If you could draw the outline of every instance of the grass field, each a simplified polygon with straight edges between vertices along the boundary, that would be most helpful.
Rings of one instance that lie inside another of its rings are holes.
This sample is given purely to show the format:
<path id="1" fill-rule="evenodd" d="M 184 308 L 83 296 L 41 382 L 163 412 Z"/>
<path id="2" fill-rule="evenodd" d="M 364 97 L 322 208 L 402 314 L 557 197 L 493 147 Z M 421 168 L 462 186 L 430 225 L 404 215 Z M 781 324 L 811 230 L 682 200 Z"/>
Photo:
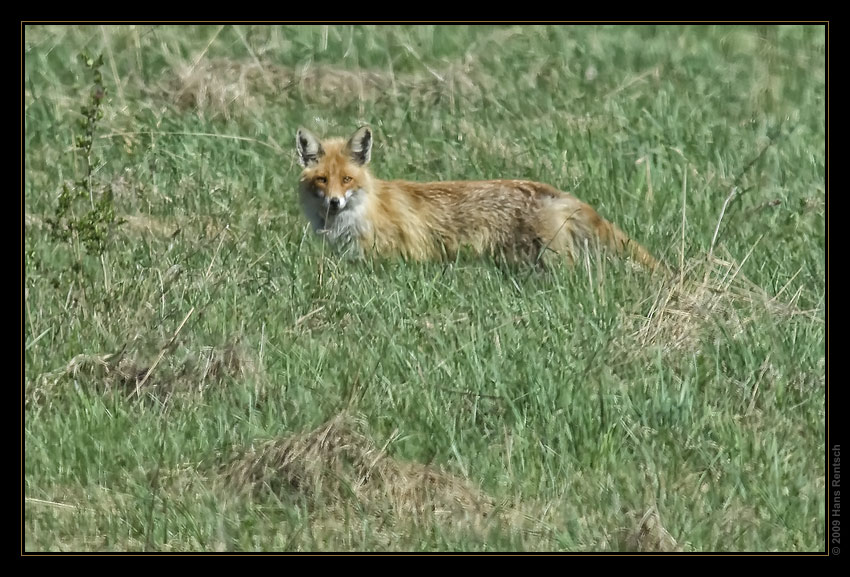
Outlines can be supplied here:
<path id="1" fill-rule="evenodd" d="M 822 26 L 716 27 L 650 26 L 147 26 L 27 26 L 24 31 L 24 535 L 25 551 L 667 551 L 823 551 L 825 533 L 825 32 Z M 296 201 L 295 129 L 301 124 L 319 134 L 347 136 L 365 122 L 374 128 L 373 172 L 379 177 L 417 180 L 523 178 L 551 183 L 589 203 L 681 273 L 669 281 L 618 260 L 598 259 L 541 272 L 463 256 L 450 263 L 343 260 L 309 230 Z M 93 120 L 91 154 L 75 145 L 94 81 L 78 53 L 103 54 L 103 118 Z M 82 194 L 57 221 L 64 182 Z M 99 246 L 83 244 L 85 222 L 100 231 Z"/>

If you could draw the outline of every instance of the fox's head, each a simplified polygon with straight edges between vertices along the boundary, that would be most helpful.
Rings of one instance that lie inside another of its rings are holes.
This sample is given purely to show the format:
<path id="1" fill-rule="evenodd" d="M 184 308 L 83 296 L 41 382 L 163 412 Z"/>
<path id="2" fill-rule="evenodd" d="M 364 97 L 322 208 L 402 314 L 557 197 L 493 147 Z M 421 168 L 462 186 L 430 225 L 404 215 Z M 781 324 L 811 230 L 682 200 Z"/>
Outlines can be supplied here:
<path id="1" fill-rule="evenodd" d="M 372 135 L 370 128 L 365 126 L 358 129 L 348 141 L 336 138 L 320 141 L 312 132 L 300 127 L 296 134 L 296 146 L 299 163 L 304 167 L 300 179 L 300 189 L 305 208 L 318 211 L 323 224 L 325 217 L 331 217 L 357 202 L 359 196 L 369 189 L 371 177 L 366 167 L 371 157 Z"/>

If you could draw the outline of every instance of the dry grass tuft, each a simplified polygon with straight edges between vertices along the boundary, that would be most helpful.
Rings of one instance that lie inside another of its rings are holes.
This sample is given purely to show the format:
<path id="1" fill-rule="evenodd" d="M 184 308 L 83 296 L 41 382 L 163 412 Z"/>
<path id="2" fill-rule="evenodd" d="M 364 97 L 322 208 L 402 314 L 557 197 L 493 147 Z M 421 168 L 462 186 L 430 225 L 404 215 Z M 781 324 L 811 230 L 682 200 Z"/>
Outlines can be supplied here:
<path id="1" fill-rule="evenodd" d="M 203 347 L 196 355 L 190 354 L 182 362 L 160 363 L 142 362 L 132 356 L 126 348 L 116 353 L 100 354 L 79 354 L 72 358 L 63 368 L 40 375 L 27 385 L 25 397 L 26 404 L 40 405 L 65 389 L 66 384 L 95 391 L 101 394 L 118 394 L 131 397 L 152 395 L 158 398 L 164 398 L 176 394 L 201 394 L 211 387 L 226 383 L 230 379 L 242 379 L 257 376 L 257 366 L 253 359 L 243 347 L 234 342 L 221 347 Z"/>
<path id="2" fill-rule="evenodd" d="M 113 390 L 119 387 L 123 389 L 129 380 L 139 376 L 139 371 L 134 363 L 125 356 L 125 349 L 116 353 L 98 354 L 81 353 L 72 358 L 63 368 L 39 375 L 31 382 L 27 382 L 25 394 L 25 405 L 39 405 L 64 389 L 61 384 L 70 382 L 79 387 L 81 381 L 89 382 L 97 390 L 105 392 Z"/>
<path id="3" fill-rule="evenodd" d="M 211 217 L 198 216 L 194 215 L 183 219 L 179 219 L 143 214 L 125 214 L 116 215 L 121 224 L 117 226 L 116 233 L 130 237 L 151 237 L 161 239 L 169 239 L 182 232 L 193 238 L 195 237 L 205 240 L 215 239 L 226 225 Z M 47 225 L 43 217 L 37 214 L 25 213 L 25 228 L 44 229 Z"/>
<path id="4" fill-rule="evenodd" d="M 303 499 L 311 512 L 310 531 L 327 543 L 338 543 L 342 547 L 350 547 L 353 540 L 361 538 L 388 548 L 404 547 L 404 536 L 430 530 L 459 532 L 465 535 L 485 539 L 494 532 L 518 534 L 524 550 L 557 550 L 556 527 L 563 527 L 565 510 L 559 503 L 536 503 L 517 500 L 498 502 L 465 479 L 432 466 L 400 461 L 388 455 L 387 450 L 395 435 L 381 445 L 376 443 L 366 434 L 363 419 L 341 413 L 312 431 L 279 439 L 272 439 L 237 452 L 219 470 L 224 489 L 242 495 L 268 492 L 285 500 L 292 497 Z M 658 511 L 653 507 L 642 513 L 626 513 L 625 525 L 613 532 L 620 550 L 637 551 L 679 551 L 683 550 L 661 523 Z"/>
<path id="5" fill-rule="evenodd" d="M 297 69 L 255 60 L 243 61 L 219 58 L 193 63 L 179 63 L 173 66 L 174 73 L 157 88 L 181 108 L 195 110 L 200 114 L 222 115 L 227 119 L 250 110 L 259 110 L 265 103 L 267 98 L 273 98 L 275 102 L 286 102 L 296 94 L 298 98 L 324 105 L 344 106 L 356 101 L 369 102 L 403 94 L 407 98 L 426 102 L 446 97 L 451 103 L 457 95 L 469 98 L 481 98 L 495 81 L 489 78 L 473 74 L 470 57 L 439 70 L 430 69 L 423 73 L 395 75 L 388 71 L 350 69 L 311 64 Z"/>
<path id="6" fill-rule="evenodd" d="M 801 315 L 817 318 L 814 312 L 802 310 L 796 305 L 802 291 L 799 290 L 786 301 L 780 300 L 785 289 L 772 296 L 740 274 L 743 262 L 739 264 L 709 255 L 685 263 L 683 274 L 666 280 L 659 288 L 648 314 L 640 319 L 638 328 L 630 336 L 641 345 L 633 350 L 642 350 L 651 346 L 660 346 L 669 351 L 696 350 L 707 336 L 716 335 L 722 331 L 729 338 L 735 339 L 744 334 L 747 328 L 761 316 L 767 314 L 781 320 Z"/>
<path id="7" fill-rule="evenodd" d="M 338 525 L 332 518 L 353 508 L 392 526 L 437 526 L 481 532 L 508 519 L 491 498 L 467 481 L 437 468 L 416 463 L 401 462 L 387 455 L 386 450 L 394 435 L 380 448 L 363 431 L 363 422 L 343 412 L 315 430 L 283 439 L 272 439 L 239 454 L 224 467 L 223 475 L 228 485 L 249 492 L 269 490 L 276 494 L 287 493 L 305 498 L 309 504 L 320 506 L 326 513 L 319 522 L 326 528 Z"/>
<path id="8" fill-rule="evenodd" d="M 680 552 L 684 550 L 663 526 L 658 512 L 655 507 L 650 507 L 638 518 L 639 513 L 632 512 L 627 514 L 629 527 L 624 528 L 619 531 L 619 547 L 620 551 L 641 552 Z"/>
<path id="9" fill-rule="evenodd" d="M 220 380 L 226 378 L 244 378 L 256 375 L 258 368 L 253 358 L 248 354 L 247 350 L 235 341 L 229 343 L 222 347 L 204 347 L 199 353 L 196 374 L 200 374 L 201 382 L 209 380 Z"/>

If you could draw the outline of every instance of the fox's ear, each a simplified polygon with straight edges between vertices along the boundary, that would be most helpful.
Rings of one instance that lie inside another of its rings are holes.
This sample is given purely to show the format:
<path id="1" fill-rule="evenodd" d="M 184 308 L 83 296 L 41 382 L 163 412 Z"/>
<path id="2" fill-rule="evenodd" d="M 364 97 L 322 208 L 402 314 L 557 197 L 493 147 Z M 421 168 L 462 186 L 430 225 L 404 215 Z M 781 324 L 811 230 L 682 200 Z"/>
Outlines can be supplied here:
<path id="1" fill-rule="evenodd" d="M 360 165 L 364 165 L 369 163 L 371 157 L 372 139 L 371 129 L 367 126 L 363 126 L 356 131 L 349 140 L 346 146 L 349 153 L 354 162 Z"/>
<path id="2" fill-rule="evenodd" d="M 322 147 L 318 138 L 312 133 L 302 127 L 297 130 L 296 137 L 296 144 L 299 164 L 305 168 L 317 163 L 319 158 L 324 154 Z"/>

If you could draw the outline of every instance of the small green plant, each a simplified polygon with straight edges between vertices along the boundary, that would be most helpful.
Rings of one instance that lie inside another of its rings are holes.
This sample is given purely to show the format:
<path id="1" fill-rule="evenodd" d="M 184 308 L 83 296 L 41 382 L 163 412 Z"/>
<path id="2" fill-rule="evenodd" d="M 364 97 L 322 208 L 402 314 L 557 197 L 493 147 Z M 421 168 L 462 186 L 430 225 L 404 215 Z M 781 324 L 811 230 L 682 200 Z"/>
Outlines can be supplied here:
<path id="1" fill-rule="evenodd" d="M 108 185 L 96 196 L 93 179 L 95 170 L 98 163 L 93 150 L 94 138 L 98 122 L 103 118 L 102 106 L 106 93 L 100 68 L 104 64 L 102 55 L 95 59 L 80 53 L 80 60 L 92 73 L 92 83 L 87 104 L 83 105 L 80 110 L 82 116 L 78 122 L 80 133 L 76 137 L 75 146 L 81 152 L 82 176 L 75 181 L 63 183 L 55 216 L 47 219 L 48 224 L 54 239 L 64 242 L 79 240 L 90 254 L 102 255 L 106 248 L 109 233 L 113 227 L 124 221 L 115 217 L 112 188 Z M 89 201 L 87 209 L 82 209 L 81 215 L 75 208 L 83 203 L 87 196 Z"/>

